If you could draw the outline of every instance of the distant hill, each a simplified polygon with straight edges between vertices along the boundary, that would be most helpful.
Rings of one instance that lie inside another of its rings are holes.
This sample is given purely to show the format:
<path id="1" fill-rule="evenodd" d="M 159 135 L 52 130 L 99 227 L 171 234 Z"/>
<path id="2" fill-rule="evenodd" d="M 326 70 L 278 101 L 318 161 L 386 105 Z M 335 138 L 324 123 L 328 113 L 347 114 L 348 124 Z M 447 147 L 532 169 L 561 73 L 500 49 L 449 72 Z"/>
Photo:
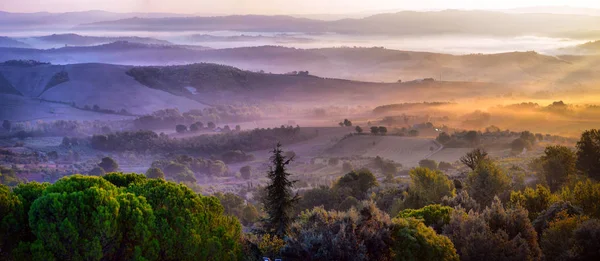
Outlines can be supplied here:
<path id="1" fill-rule="evenodd" d="M 596 70 L 592 67 L 577 67 L 575 62 L 567 62 L 555 57 L 543 55 L 533 52 L 518 52 L 494 54 L 452 55 L 435 53 L 403 51 L 380 48 L 342 48 L 302 49 L 271 46 L 233 48 L 229 49 L 211 49 L 199 47 L 168 45 L 153 45 L 125 42 L 116 42 L 109 44 L 86 47 L 70 47 L 46 50 L 10 48 L 0 48 L 0 60 L 35 60 L 46 61 L 56 64 L 87 63 L 104 63 L 130 65 L 178 65 L 203 62 L 209 63 L 226 64 L 246 70 L 271 72 L 280 74 L 296 71 L 308 71 L 313 74 L 324 77 L 368 81 L 386 82 L 409 81 L 417 79 L 430 78 L 454 81 L 477 81 L 511 83 L 553 82 L 566 70 Z M 592 76 L 587 76 L 577 80 L 585 82 Z"/>
<path id="2" fill-rule="evenodd" d="M 31 46 L 25 43 L 12 38 L 1 36 L 0 37 L 0 47 L 17 48 L 30 48 Z"/>
<path id="3" fill-rule="evenodd" d="M 22 13 L 0 12 L 0 29 L 13 29 L 29 30 L 52 29 L 69 29 L 74 26 L 80 24 L 137 17 L 153 18 L 160 17 L 177 17 L 186 16 L 186 15 L 166 13 L 118 13 L 92 10 L 92 11 L 57 13 L 42 12 L 32 13 Z"/>
<path id="4" fill-rule="evenodd" d="M 106 44 L 114 42 L 125 42 L 145 44 L 164 45 L 173 45 L 168 41 L 145 37 L 128 36 L 118 37 L 105 37 L 87 36 L 76 34 L 53 34 L 51 35 L 27 38 L 23 39 L 23 41 L 28 42 L 36 47 L 40 46 L 44 48 L 49 45 L 53 47 L 74 46 L 88 46 Z"/>
<path id="5" fill-rule="evenodd" d="M 592 41 L 572 47 L 562 48 L 558 50 L 560 52 L 569 54 L 590 55 L 599 55 L 600 53 L 600 40 L 596 41 Z"/>
<path id="6" fill-rule="evenodd" d="M 183 111 L 219 104 L 259 104 L 282 105 L 312 108 L 319 106 L 368 105 L 413 100 L 442 100 L 475 97 L 504 95 L 512 90 L 508 87 L 485 83 L 448 82 L 375 83 L 323 78 L 305 74 L 274 74 L 251 72 L 228 66 L 212 64 L 196 64 L 173 66 L 144 66 L 140 67 L 104 64 L 90 64 L 56 65 L 12 62 L 8 64 L 0 64 L 0 103 L 1 115 L 7 115 L 11 118 L 34 118 L 37 114 L 33 108 L 39 107 L 40 113 L 47 115 L 47 101 L 60 102 L 61 106 L 74 104 L 78 107 L 98 105 L 101 109 L 122 110 L 137 114 L 149 113 L 160 109 L 176 107 Z M 17 104 L 27 104 L 27 110 Z M 70 114 L 60 116 L 68 119 Z"/>
<path id="7" fill-rule="evenodd" d="M 159 31 L 216 30 L 251 31 L 256 32 L 281 32 L 334 33 L 372 35 L 422 35 L 445 34 L 470 34 L 507 36 L 534 35 L 557 35 L 581 31 L 597 30 L 596 24 L 600 24 L 600 16 L 589 16 L 565 14 L 550 14 L 536 13 L 514 14 L 501 12 L 445 10 L 446 11 L 424 12 L 405 11 L 394 13 L 379 14 L 357 19 L 345 19 L 330 21 L 315 20 L 285 16 L 259 16 L 255 15 L 237 16 L 203 17 L 149 18 L 132 18 L 84 24 L 76 28 L 80 30 L 136 30 Z"/>

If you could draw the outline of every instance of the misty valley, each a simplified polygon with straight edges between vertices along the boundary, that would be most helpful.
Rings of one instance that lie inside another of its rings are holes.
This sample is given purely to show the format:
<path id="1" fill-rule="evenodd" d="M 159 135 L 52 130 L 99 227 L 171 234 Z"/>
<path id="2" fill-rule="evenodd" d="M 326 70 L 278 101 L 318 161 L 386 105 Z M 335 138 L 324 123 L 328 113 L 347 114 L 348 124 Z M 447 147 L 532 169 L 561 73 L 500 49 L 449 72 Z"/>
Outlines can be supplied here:
<path id="1" fill-rule="evenodd" d="M 533 12 L 517 9 L 508 11 L 460 10 L 383 12 L 370 15 L 236 15 L 208 16 L 168 13 L 125 13 L 98 11 L 54 13 L 0 12 L 0 260 L 477 260 L 600 260 L 600 14 Z"/>

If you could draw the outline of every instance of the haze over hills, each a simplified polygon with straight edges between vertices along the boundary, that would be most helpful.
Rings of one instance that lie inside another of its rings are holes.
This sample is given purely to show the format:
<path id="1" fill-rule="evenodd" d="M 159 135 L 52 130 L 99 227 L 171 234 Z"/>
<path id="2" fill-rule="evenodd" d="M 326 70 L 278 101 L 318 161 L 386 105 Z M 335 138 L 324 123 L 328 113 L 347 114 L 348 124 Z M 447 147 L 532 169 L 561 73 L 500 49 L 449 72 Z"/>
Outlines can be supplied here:
<path id="1" fill-rule="evenodd" d="M 98 106 L 102 108 L 117 111 L 123 109 L 135 114 L 146 114 L 161 109 L 176 107 L 183 111 L 213 105 L 237 103 L 261 103 L 294 104 L 300 107 L 309 107 L 328 102 L 334 102 L 339 105 L 360 102 L 367 104 L 377 104 L 407 99 L 451 99 L 471 97 L 504 95 L 511 92 L 510 87 L 500 88 L 496 85 L 487 83 L 443 82 L 374 83 L 322 78 L 309 75 L 270 74 L 245 71 L 233 67 L 211 64 L 198 64 L 178 66 L 164 66 L 142 67 L 102 64 L 51 65 L 45 64 L 23 66 L 8 64 L 0 65 L 0 100 L 19 100 L 23 105 L 34 106 L 27 101 L 36 100 L 73 104 L 78 108 Z M 11 119 L 29 119 L 38 114 L 23 114 L 18 111 L 23 108 L 7 102 L 3 109 L 4 116 L 11 115 Z M 47 113 L 48 109 L 40 109 L 41 114 Z M 47 105 L 38 102 L 39 106 Z"/>
<path id="2" fill-rule="evenodd" d="M 31 46 L 25 43 L 15 39 L 7 37 L 1 36 L 0 37 L 0 47 L 17 48 L 27 48 L 31 47 Z"/>
<path id="3" fill-rule="evenodd" d="M 57 13 L 44 12 L 28 13 L 13 13 L 0 11 L 0 30 L 20 29 L 33 30 L 60 29 L 67 29 L 80 24 L 122 19 L 134 17 L 144 17 L 148 18 L 190 16 L 189 15 L 165 13 L 119 13 L 95 10 L 90 11 Z"/>
<path id="4" fill-rule="evenodd" d="M 117 42 L 109 44 L 86 47 L 70 47 L 45 50 L 10 48 L 1 48 L 0 60 L 36 60 L 50 62 L 56 64 L 85 63 L 104 63 L 130 65 L 179 65 L 192 63 L 205 62 L 231 65 L 245 70 L 284 73 L 295 71 L 308 71 L 315 75 L 325 77 L 367 81 L 385 82 L 408 81 L 425 78 L 432 78 L 453 81 L 495 82 L 536 85 L 540 88 L 557 84 L 566 85 L 575 83 L 589 85 L 599 81 L 598 75 L 592 72 L 598 70 L 598 57 L 554 57 L 532 52 L 517 52 L 481 55 L 453 55 L 434 53 L 402 51 L 379 48 L 339 48 L 301 49 L 270 46 L 218 49 L 171 45 L 152 45 L 124 42 Z"/>
<path id="5" fill-rule="evenodd" d="M 512 14 L 489 11 L 472 11 L 447 10 L 432 12 L 422 12 L 406 11 L 395 13 L 379 14 L 359 19 L 344 19 L 332 21 L 324 21 L 299 18 L 288 16 L 259 16 L 255 15 L 237 16 L 161 18 L 134 18 L 85 24 L 80 25 L 76 29 L 85 30 L 143 30 L 147 31 L 224 30 L 264 32 L 299 32 L 322 33 L 330 32 L 346 34 L 375 35 L 419 35 L 442 34 L 475 34 L 508 36 L 521 35 L 529 35 L 554 36 L 576 31 L 587 31 L 597 29 L 594 25 L 600 23 L 600 17 L 592 16 L 581 16 L 565 14 Z"/>

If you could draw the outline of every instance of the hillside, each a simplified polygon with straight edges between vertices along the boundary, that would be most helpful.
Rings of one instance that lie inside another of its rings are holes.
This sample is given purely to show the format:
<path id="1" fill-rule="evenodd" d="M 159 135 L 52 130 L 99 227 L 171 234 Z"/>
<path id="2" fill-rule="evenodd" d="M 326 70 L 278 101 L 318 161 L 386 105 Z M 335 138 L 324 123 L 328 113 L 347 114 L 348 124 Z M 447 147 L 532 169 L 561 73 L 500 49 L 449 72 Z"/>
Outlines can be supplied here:
<path id="1" fill-rule="evenodd" d="M 451 81 L 490 82 L 538 85 L 540 84 L 573 83 L 564 72 L 577 73 L 581 72 L 584 76 L 577 79 L 580 84 L 595 83 L 600 75 L 585 73 L 597 70 L 596 63 L 567 62 L 558 58 L 533 52 L 517 52 L 493 54 L 453 55 L 435 53 L 403 51 L 380 48 L 341 48 L 301 49 L 271 46 L 249 47 L 222 49 L 210 49 L 201 47 L 153 45 L 125 42 L 116 43 L 85 47 L 69 47 L 45 50 L 10 48 L 0 48 L 0 60 L 27 59 L 46 61 L 59 64 L 84 63 L 103 63 L 133 65 L 177 65 L 204 62 L 231 65 L 245 70 L 262 71 L 281 74 L 296 71 L 308 71 L 312 74 L 332 78 L 339 78 L 363 81 L 394 82 L 399 80 L 408 81 L 426 78 L 433 78 Z"/>
<path id="2" fill-rule="evenodd" d="M 147 37 L 128 36 L 112 37 L 108 37 L 88 36 L 69 33 L 71 34 L 56 34 L 19 39 L 22 41 L 38 48 L 49 48 L 69 46 L 87 46 L 107 44 L 115 42 L 126 42 L 143 44 L 166 45 L 173 45 L 168 41 Z"/>
<path id="3" fill-rule="evenodd" d="M 136 114 L 144 114 L 166 108 L 178 108 L 184 111 L 197 108 L 201 109 L 207 106 L 195 101 L 141 85 L 133 79 L 125 74 L 129 67 L 103 64 L 47 65 L 29 66 L 31 67 L 13 66 L 0 64 L 0 89 L 4 94 L 1 98 L 6 107 L 2 108 L 4 114 L 15 114 L 10 117 L 28 117 L 35 119 L 37 113 L 22 114 L 23 111 L 35 111 L 39 108 L 38 112 L 42 114 L 50 111 L 45 101 L 61 102 L 60 108 L 73 104 L 78 108 L 98 106 L 102 109 L 110 109 L 116 111 L 124 110 Z M 65 113 L 62 117 L 69 118 L 71 113 Z M 6 99 L 15 101 L 12 103 L 5 103 Z M 7 86 L 12 86 L 13 90 L 12 94 Z"/>
<path id="4" fill-rule="evenodd" d="M 480 96 L 494 96 L 503 95 L 511 91 L 510 87 L 486 83 L 450 82 L 423 82 L 389 83 L 364 82 L 336 79 L 330 79 L 302 74 L 275 74 L 251 72 L 228 66 L 212 64 L 196 64 L 176 66 L 152 66 L 140 67 L 104 64 L 85 64 L 59 65 L 28 63 L 21 64 L 13 62 L 0 65 L 0 74 L 4 79 L 0 84 L 0 90 L 7 95 L 21 99 L 55 101 L 81 108 L 97 105 L 101 108 L 119 111 L 123 109 L 135 114 L 146 114 L 160 109 L 176 107 L 183 111 L 197 108 L 204 108 L 208 104 L 251 104 L 256 103 L 294 105 L 298 108 L 328 105 L 354 105 L 360 102 L 364 105 L 371 104 L 375 105 L 410 100 L 434 100 L 459 99 Z M 10 110 L 19 111 L 18 106 Z"/>
<path id="5" fill-rule="evenodd" d="M 31 47 L 31 46 L 25 43 L 12 38 L 1 36 L 0 37 L 0 47 L 17 48 L 27 48 Z"/>
<path id="6" fill-rule="evenodd" d="M 596 55 L 600 54 L 600 40 L 596 41 L 592 41 L 572 47 L 559 49 L 558 52 L 570 54 L 581 55 Z"/>

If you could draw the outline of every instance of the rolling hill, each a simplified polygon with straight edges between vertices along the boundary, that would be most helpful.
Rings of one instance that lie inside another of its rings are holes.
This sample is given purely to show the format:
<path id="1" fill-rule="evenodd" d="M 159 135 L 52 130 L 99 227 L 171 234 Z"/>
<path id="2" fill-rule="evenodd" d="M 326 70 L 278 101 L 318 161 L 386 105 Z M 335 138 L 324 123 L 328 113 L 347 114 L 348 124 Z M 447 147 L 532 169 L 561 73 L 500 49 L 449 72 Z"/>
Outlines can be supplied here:
<path id="1" fill-rule="evenodd" d="M 68 46 L 90 46 L 107 44 L 115 42 L 126 42 L 143 44 L 164 45 L 173 45 L 168 41 L 147 37 L 128 36 L 112 37 L 108 37 L 88 36 L 70 33 L 68 34 L 56 34 L 25 38 L 20 38 L 19 40 L 37 48 L 52 48 Z"/>
<path id="2" fill-rule="evenodd" d="M 0 37 L 0 47 L 17 48 L 27 48 L 31 47 L 31 46 L 25 43 L 15 39 L 7 37 L 1 36 Z"/>
<path id="3" fill-rule="evenodd" d="M 246 71 L 234 67 L 212 64 L 196 64 L 173 66 L 133 66 L 102 64 L 81 64 L 61 65 L 9 62 L 0 65 L 0 103 L 6 104 L 2 109 L 4 113 L 17 117 L 33 117 L 37 114 L 22 114 L 20 106 L 7 104 L 27 104 L 27 106 L 41 106 L 40 113 L 47 112 L 46 102 L 54 102 L 63 105 L 73 105 L 77 108 L 98 106 L 103 109 L 118 111 L 124 109 L 133 114 L 145 114 L 164 108 L 178 108 L 183 111 L 202 108 L 212 105 L 241 104 L 276 104 L 293 105 L 299 108 L 311 108 L 332 105 L 338 106 L 362 104 L 377 104 L 413 100 L 435 100 L 456 99 L 480 96 L 492 96 L 503 95 L 511 91 L 510 87 L 486 83 L 452 82 L 429 82 L 381 83 L 322 78 L 304 74 L 274 74 Z M 4 100 L 18 100 L 19 102 L 8 103 Z M 66 113 L 60 117 L 70 117 Z"/>
<path id="4" fill-rule="evenodd" d="M 35 60 L 46 61 L 56 64 L 91 63 L 104 63 L 130 65 L 180 65 L 200 62 L 226 64 L 246 70 L 268 72 L 282 74 L 294 71 L 308 71 L 312 74 L 330 78 L 339 78 L 363 81 L 384 82 L 408 81 L 426 78 L 451 81 L 490 82 L 531 85 L 572 84 L 574 80 L 569 75 L 578 74 L 585 76 L 576 78 L 579 84 L 591 84 L 597 82 L 599 75 L 591 73 L 598 69 L 597 63 L 592 62 L 598 57 L 590 57 L 584 64 L 579 64 L 580 60 L 567 61 L 559 57 L 548 56 L 533 52 L 517 52 L 493 54 L 452 55 L 435 53 L 403 51 L 380 48 L 342 48 L 302 49 L 271 46 L 249 47 L 222 49 L 210 49 L 202 47 L 170 45 L 153 45 L 125 42 L 116 42 L 97 46 L 71 47 L 44 50 L 15 48 L 0 48 L 0 60 Z"/>

